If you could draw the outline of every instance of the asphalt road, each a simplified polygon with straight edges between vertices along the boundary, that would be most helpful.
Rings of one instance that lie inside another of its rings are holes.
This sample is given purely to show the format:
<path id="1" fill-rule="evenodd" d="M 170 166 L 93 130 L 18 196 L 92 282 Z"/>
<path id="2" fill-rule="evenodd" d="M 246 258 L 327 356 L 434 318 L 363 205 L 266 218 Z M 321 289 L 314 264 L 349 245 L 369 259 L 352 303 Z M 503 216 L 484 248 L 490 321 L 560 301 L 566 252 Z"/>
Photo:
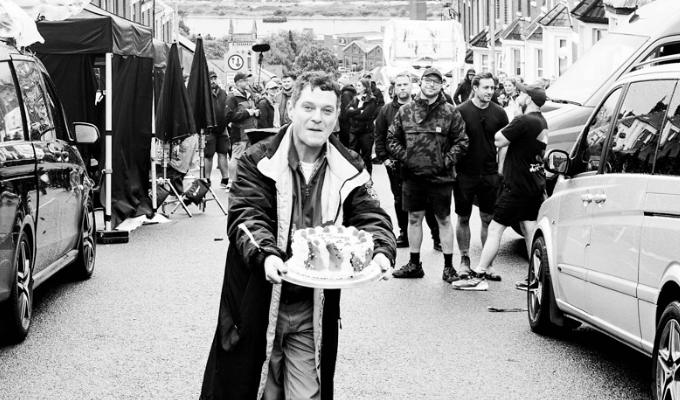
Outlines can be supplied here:
<path id="1" fill-rule="evenodd" d="M 342 319 L 335 390 L 337 399 L 570 399 L 648 399 L 649 395 L 651 360 L 585 326 L 556 339 L 530 333 L 525 312 L 488 313 L 487 306 L 506 308 L 525 307 L 525 294 L 514 289 L 513 282 L 527 274 L 522 239 L 513 232 L 506 232 L 496 266 L 504 281 L 492 284 L 488 292 L 457 292 L 440 279 L 444 258 L 433 249 L 427 233 L 421 254 L 426 274 L 421 280 L 393 280 L 342 292 Z M 131 234 L 130 244 L 98 246 L 95 275 L 88 281 L 75 283 L 60 275 L 36 291 L 34 320 L 28 339 L 18 346 L 0 345 L 0 399 L 197 399 L 204 367 L 215 325 L 227 245 L 225 232 L 226 220 L 215 204 L 209 204 L 205 215 L 197 211 L 192 219 L 177 213 L 168 224 L 143 226 Z M 392 201 L 383 167 L 377 166 L 373 175 L 383 206 L 393 213 Z M 479 258 L 478 222 L 473 222 L 472 262 Z M 399 249 L 398 265 L 407 262 L 408 249 Z"/>

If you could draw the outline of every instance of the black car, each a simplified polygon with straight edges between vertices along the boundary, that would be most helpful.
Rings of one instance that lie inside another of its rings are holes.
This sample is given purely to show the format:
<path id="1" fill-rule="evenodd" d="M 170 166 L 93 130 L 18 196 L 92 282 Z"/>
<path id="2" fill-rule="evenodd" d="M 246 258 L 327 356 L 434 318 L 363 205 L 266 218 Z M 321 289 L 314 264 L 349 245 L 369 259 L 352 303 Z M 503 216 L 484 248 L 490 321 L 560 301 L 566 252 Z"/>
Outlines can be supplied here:
<path id="1" fill-rule="evenodd" d="M 95 222 L 92 198 L 93 181 L 88 177 L 85 164 L 75 144 L 94 143 L 100 135 L 95 125 L 76 123 L 69 128 L 53 85 L 42 63 L 32 55 L 23 53 L 9 43 L 0 39 L 0 336 L 7 341 L 20 342 L 26 337 L 31 323 L 33 290 L 61 269 L 68 267 L 77 279 L 87 279 L 92 275 L 95 263 Z"/>

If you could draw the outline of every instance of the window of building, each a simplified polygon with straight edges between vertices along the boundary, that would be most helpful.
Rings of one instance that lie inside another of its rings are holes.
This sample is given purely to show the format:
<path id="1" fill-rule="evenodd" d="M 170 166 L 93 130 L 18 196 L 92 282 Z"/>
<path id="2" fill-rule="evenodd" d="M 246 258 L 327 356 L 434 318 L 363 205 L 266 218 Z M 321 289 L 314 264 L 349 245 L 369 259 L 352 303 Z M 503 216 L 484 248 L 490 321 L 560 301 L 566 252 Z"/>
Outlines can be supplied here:
<path id="1" fill-rule="evenodd" d="M 608 151 L 606 157 L 606 173 L 635 173 L 652 174 L 655 154 L 671 97 L 676 85 L 676 80 L 658 80 L 653 81 L 634 82 L 630 85 L 620 109 L 614 130 L 608 143 Z"/>
<path id="2" fill-rule="evenodd" d="M 537 77 L 542 78 L 544 73 L 543 60 L 543 50 L 541 49 L 536 49 L 536 67 Z"/>
<path id="3" fill-rule="evenodd" d="M 488 72 L 489 70 L 489 58 L 487 54 L 482 54 L 482 72 Z"/>
<path id="4" fill-rule="evenodd" d="M 0 142 L 15 141 L 24 139 L 24 132 L 20 106 L 16 88 L 8 62 L 0 62 Z"/>
<path id="5" fill-rule="evenodd" d="M 601 29 L 593 29 L 592 32 L 592 44 L 594 44 L 601 40 L 605 32 L 605 30 Z"/>
<path id="6" fill-rule="evenodd" d="M 520 50 L 518 49 L 512 49 L 513 74 L 518 76 L 522 76 L 521 59 Z"/>

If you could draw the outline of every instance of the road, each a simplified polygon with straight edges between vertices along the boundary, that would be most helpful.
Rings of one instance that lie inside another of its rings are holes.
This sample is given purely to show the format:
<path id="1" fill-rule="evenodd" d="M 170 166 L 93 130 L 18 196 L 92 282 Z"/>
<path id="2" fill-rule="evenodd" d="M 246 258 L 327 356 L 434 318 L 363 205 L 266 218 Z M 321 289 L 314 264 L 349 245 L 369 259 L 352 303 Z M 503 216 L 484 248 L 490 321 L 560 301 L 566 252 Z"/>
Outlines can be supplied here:
<path id="1" fill-rule="evenodd" d="M 428 234 L 423 246 L 422 258 L 426 274 L 421 280 L 392 280 L 361 289 L 344 290 L 342 297 L 342 322 L 336 378 L 336 398 L 342 400 L 427 399 L 649 399 L 651 360 L 585 326 L 559 338 L 541 337 L 530 332 L 524 312 L 490 313 L 486 307 L 525 307 L 525 294 L 514 289 L 513 283 L 527 273 L 522 239 L 513 232 L 506 232 L 496 266 L 504 281 L 491 284 L 489 292 L 457 292 L 441 280 L 442 255 L 434 251 Z M 73 283 L 62 274 L 36 291 L 34 321 L 28 339 L 18 346 L 0 345 L 0 399 L 197 399 L 204 367 L 215 325 L 227 245 L 225 231 L 226 217 L 220 215 L 217 205 L 209 203 L 206 214 L 196 212 L 193 219 L 176 213 L 168 224 L 143 226 L 131 234 L 130 244 L 98 246 L 95 275 L 88 281 Z M 384 207 L 394 213 L 384 168 L 376 166 L 374 180 Z M 479 258 L 478 223 L 473 223 L 472 262 Z M 408 249 L 399 249 L 398 265 L 407 262 Z"/>

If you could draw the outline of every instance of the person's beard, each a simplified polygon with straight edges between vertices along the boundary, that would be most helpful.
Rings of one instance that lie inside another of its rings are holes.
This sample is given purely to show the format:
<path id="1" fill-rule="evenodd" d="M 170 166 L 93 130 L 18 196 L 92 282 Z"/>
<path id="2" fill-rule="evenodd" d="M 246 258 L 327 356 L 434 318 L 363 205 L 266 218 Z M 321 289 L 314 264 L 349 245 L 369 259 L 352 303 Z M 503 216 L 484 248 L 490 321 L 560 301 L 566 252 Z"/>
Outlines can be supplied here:
<path id="1" fill-rule="evenodd" d="M 398 102 L 399 101 L 405 102 L 409 100 L 411 96 L 411 94 L 407 92 L 399 92 L 397 95 Z"/>

